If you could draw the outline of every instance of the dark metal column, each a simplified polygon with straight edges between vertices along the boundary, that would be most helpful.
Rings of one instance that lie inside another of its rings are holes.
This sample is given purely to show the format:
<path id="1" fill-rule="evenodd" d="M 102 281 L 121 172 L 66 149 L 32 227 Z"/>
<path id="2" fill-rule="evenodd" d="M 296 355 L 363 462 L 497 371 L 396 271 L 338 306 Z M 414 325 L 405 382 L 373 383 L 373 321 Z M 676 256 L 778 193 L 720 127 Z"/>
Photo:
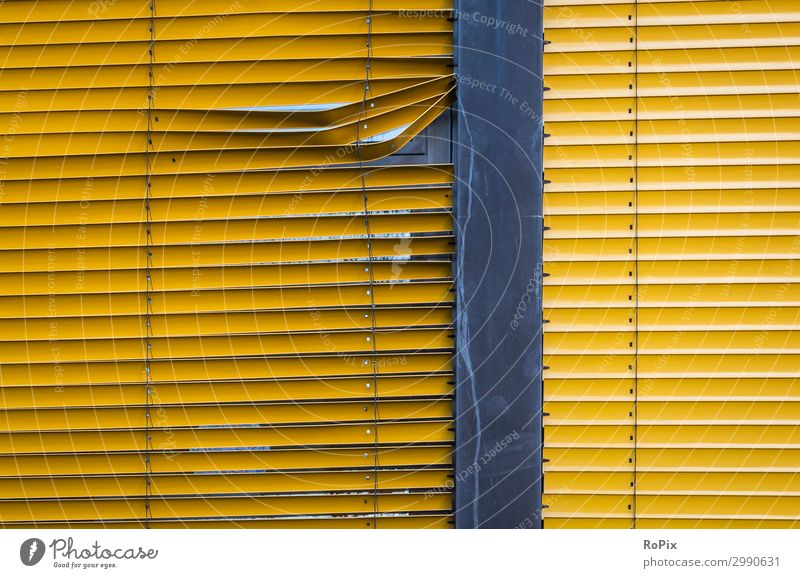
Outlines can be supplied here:
<path id="1" fill-rule="evenodd" d="M 456 0 L 456 70 L 459 81 L 455 140 L 457 245 L 456 266 L 457 287 L 456 416 L 456 525 L 460 528 L 533 528 L 541 526 L 542 344 L 541 288 L 542 236 L 542 0 Z"/>

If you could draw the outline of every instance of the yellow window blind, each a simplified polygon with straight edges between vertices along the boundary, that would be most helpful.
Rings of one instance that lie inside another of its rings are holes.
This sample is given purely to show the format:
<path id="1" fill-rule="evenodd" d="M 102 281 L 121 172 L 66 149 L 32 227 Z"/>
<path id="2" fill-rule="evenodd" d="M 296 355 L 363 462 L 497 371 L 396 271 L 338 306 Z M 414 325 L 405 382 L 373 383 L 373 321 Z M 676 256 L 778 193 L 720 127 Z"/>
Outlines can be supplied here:
<path id="1" fill-rule="evenodd" d="M 231 0 L 117 0 L 113 2 L 21 0 L 0 3 L 0 218 L 0 400 L 0 524 L 5 527 L 447 527 L 451 518 L 452 461 L 452 167 L 446 164 L 380 165 L 371 162 L 399 151 L 448 108 L 453 93 L 451 0 L 274 0 L 265 3 Z"/>
<path id="2" fill-rule="evenodd" d="M 601 2 L 585 0 L 546 0 L 545 5 L 545 179 L 545 373 L 544 515 L 546 528 L 784 528 L 800 526 L 800 264 L 800 4 L 792 0 Z"/>

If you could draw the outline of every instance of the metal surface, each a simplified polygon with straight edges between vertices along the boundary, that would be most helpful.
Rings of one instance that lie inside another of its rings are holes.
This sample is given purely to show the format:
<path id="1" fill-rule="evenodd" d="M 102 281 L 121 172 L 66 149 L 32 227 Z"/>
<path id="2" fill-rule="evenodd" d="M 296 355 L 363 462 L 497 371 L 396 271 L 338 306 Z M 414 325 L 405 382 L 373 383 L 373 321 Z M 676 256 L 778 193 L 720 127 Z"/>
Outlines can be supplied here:
<path id="1" fill-rule="evenodd" d="M 360 472 L 322 472 L 318 473 L 293 473 L 241 474 L 196 476 L 188 475 L 160 475 L 151 477 L 153 496 L 223 495 L 244 492 L 253 495 L 281 494 L 291 492 L 296 494 L 330 492 L 364 492 L 373 490 L 373 481 Z M 74 478 L 0 479 L 0 508 L 4 499 L 39 499 L 61 497 L 83 498 L 140 497 L 143 489 L 139 477 L 125 477 L 111 478 L 99 476 Z M 443 487 L 447 482 L 450 472 L 446 470 L 408 470 L 382 473 L 378 481 L 380 491 L 402 490 L 408 487 L 431 488 Z"/>
<path id="2" fill-rule="evenodd" d="M 334 448 L 291 449 L 265 450 L 258 446 L 246 449 L 219 449 L 213 452 L 181 451 L 160 448 L 151 455 L 153 474 L 172 473 L 269 471 L 328 470 L 339 469 L 372 470 L 375 458 L 371 440 L 342 449 Z M 143 476 L 144 451 L 116 453 L 106 450 L 86 453 L 35 455 L 24 454 L 0 456 L 0 473 L 3 477 L 85 475 L 83 473 Z M 385 467 L 427 467 L 432 466 L 451 467 L 450 447 L 447 443 L 436 447 L 392 446 L 388 444 L 379 449 L 380 463 Z M 143 446 L 143 432 L 137 431 L 137 438 Z"/>
<path id="3" fill-rule="evenodd" d="M 119 0 L 103 7 L 86 1 L 20 2 L 0 4 L 0 134 L 5 144 L 0 165 L 0 309 L 0 483 L 0 526 L 5 527 L 379 527 L 447 527 L 452 522 L 453 368 L 453 167 L 439 154 L 398 157 L 390 167 L 369 164 L 399 151 L 419 136 L 439 138 L 426 128 L 449 108 L 453 92 L 451 0 L 278 0 L 259 7 L 213 1 Z"/>
<path id="4" fill-rule="evenodd" d="M 540 524 L 541 426 L 541 143 L 541 4 L 524 0 L 460 0 L 458 7 L 456 62 L 460 83 L 458 90 L 456 156 L 457 279 L 456 398 L 456 525 L 461 528 L 492 528 L 535 527 Z M 471 14 L 479 14 L 518 29 L 514 35 L 505 27 L 487 26 Z"/>
<path id="5" fill-rule="evenodd" d="M 372 500 L 365 500 L 363 496 L 334 494 L 329 496 L 231 497 L 204 496 L 197 498 L 151 498 L 150 503 L 150 520 L 163 519 L 213 518 L 228 519 L 239 517 L 272 518 L 299 516 L 339 515 L 362 514 L 373 510 Z M 41 501 L 2 501 L 3 522 L 59 521 L 134 520 L 143 519 L 145 500 L 130 498 L 124 500 L 107 499 L 101 500 L 64 500 L 57 503 Z M 421 492 L 377 495 L 378 514 L 443 511 L 449 508 L 450 495 L 428 494 Z"/>
<path id="6" fill-rule="evenodd" d="M 250 519 L 237 519 L 225 520 L 213 519 L 201 520 L 150 521 L 149 528 L 174 529 L 192 528 L 197 529 L 362 529 L 371 527 L 373 515 L 354 515 L 343 517 L 332 517 L 328 516 L 295 518 L 254 520 Z M 380 528 L 385 529 L 445 529 L 451 527 L 452 521 L 449 516 L 417 514 L 412 511 L 401 516 L 391 515 L 380 518 Z M 111 520 L 99 523 L 95 522 L 47 523 L 18 523 L 0 524 L 0 528 L 17 529 L 33 528 L 44 529 L 62 529 L 66 528 L 89 529 L 143 529 L 143 522 L 123 522 Z"/>
<path id="7" fill-rule="evenodd" d="M 323 379 L 319 378 L 314 380 L 268 381 L 234 381 L 221 383 L 207 382 L 158 383 L 154 385 L 158 395 L 159 403 L 169 405 L 198 403 L 207 404 L 270 402 L 299 402 L 309 400 L 326 401 L 330 400 L 367 399 L 372 398 L 372 393 L 365 390 L 363 380 L 356 378 L 343 378 Z M 2 392 L 5 409 L 89 407 L 99 408 L 115 406 L 136 405 L 140 403 L 140 390 L 134 385 L 115 384 L 108 387 L 91 387 L 85 386 L 61 387 L 6 388 Z M 452 395 L 452 385 L 448 383 L 448 376 L 388 376 L 379 378 L 379 385 L 387 398 L 416 398 L 443 397 Z"/>
<path id="8" fill-rule="evenodd" d="M 796 1 L 747 0 L 734 4 L 714 0 L 666 2 L 639 1 L 548 0 L 545 12 L 545 128 L 545 226 L 545 398 L 545 528 L 786 528 L 798 526 L 798 459 L 800 415 L 797 259 L 800 255 L 797 139 L 800 113 L 800 14 Z"/>
<path id="9" fill-rule="evenodd" d="M 310 194 L 318 192 L 332 193 L 347 190 L 349 196 L 359 186 L 361 172 L 357 169 L 331 166 L 322 171 L 311 169 L 286 169 L 258 172 L 214 172 L 202 174 L 174 174 L 151 177 L 153 199 L 179 199 L 194 198 L 198 202 L 205 197 L 210 204 L 218 197 L 259 195 L 263 197 L 265 205 L 269 205 L 276 194 L 287 194 L 293 196 L 300 210 L 320 198 Z M 7 203 L 30 203 L 33 211 L 39 202 L 67 201 L 92 203 L 101 200 L 143 199 L 141 176 L 121 177 L 94 178 L 88 183 L 85 178 L 36 179 L 25 181 L 10 181 L 3 183 Z M 370 187 L 394 187 L 435 185 L 448 186 L 452 183 L 453 173 L 451 165 L 431 165 L 388 167 L 369 167 L 364 175 Z"/>

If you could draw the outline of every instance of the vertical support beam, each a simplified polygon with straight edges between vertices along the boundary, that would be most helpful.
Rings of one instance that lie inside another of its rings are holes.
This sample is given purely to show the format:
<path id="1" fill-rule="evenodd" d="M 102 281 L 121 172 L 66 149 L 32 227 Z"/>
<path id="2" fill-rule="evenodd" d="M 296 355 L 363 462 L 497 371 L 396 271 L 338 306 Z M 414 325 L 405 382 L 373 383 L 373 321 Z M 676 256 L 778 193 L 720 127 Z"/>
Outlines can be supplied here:
<path id="1" fill-rule="evenodd" d="M 542 367 L 542 91 L 542 0 L 456 0 L 456 69 L 459 83 L 455 139 L 457 248 L 456 261 L 457 304 L 456 321 L 456 527 L 463 528 L 541 527 Z"/>

